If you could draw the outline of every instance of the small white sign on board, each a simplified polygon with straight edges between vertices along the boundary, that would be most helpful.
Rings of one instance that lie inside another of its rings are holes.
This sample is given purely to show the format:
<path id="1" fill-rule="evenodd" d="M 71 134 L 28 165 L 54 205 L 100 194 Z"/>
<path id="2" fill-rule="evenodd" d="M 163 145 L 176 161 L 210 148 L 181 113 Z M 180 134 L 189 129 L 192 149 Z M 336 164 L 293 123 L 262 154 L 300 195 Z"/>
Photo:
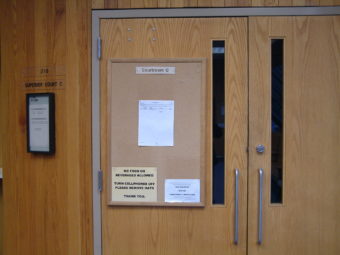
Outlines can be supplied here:
<path id="1" fill-rule="evenodd" d="M 112 167 L 111 194 L 111 198 L 112 202 L 157 202 L 157 167 Z"/>
<path id="2" fill-rule="evenodd" d="M 162 66 L 137 66 L 136 69 L 136 74 L 176 74 L 176 67 Z"/>
<path id="3" fill-rule="evenodd" d="M 181 203 L 199 203 L 200 201 L 200 179 L 166 179 L 165 182 L 165 202 L 174 203 L 178 202 Z"/>

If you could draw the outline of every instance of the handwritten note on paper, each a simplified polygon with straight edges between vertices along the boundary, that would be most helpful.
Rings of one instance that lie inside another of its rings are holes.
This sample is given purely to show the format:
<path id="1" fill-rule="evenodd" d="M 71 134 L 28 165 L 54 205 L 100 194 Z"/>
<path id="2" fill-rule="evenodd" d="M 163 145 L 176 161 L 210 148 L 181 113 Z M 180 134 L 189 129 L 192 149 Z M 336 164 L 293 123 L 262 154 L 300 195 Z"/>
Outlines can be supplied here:
<path id="1" fill-rule="evenodd" d="M 174 146 L 174 100 L 139 100 L 139 112 L 138 135 L 138 146 Z"/>

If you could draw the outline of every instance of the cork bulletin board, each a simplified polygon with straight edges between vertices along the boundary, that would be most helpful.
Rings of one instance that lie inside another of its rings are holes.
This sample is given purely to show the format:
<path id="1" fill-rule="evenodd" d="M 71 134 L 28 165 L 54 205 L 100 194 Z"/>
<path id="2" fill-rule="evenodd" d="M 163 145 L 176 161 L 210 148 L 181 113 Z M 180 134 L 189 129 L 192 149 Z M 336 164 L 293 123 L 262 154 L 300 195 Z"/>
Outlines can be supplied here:
<path id="1" fill-rule="evenodd" d="M 205 135 L 206 59 L 154 59 L 150 60 L 140 59 L 113 59 L 108 62 L 108 114 L 108 173 L 108 187 L 107 191 L 108 205 L 147 206 L 204 206 L 205 182 Z"/>

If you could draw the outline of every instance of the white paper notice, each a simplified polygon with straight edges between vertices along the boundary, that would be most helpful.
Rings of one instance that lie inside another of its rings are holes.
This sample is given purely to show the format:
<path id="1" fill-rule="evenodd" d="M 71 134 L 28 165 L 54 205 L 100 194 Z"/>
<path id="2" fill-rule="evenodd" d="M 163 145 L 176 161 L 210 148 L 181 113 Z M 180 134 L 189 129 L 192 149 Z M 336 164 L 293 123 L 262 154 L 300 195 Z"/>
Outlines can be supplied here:
<path id="1" fill-rule="evenodd" d="M 139 103 L 138 143 L 138 146 L 174 146 L 174 100 L 140 100 Z"/>
<path id="2" fill-rule="evenodd" d="M 199 203 L 200 201 L 200 179 L 166 179 L 165 182 L 165 202 L 170 202 L 191 203 Z"/>
<path id="3" fill-rule="evenodd" d="M 112 202 L 157 202 L 157 167 L 112 167 L 112 180 L 111 184 L 112 196 Z"/>
<path id="4" fill-rule="evenodd" d="M 34 98 L 30 98 L 29 113 L 29 129 L 30 143 L 29 145 L 31 150 L 38 151 L 49 151 L 49 112 L 48 97 L 36 97 Z"/>

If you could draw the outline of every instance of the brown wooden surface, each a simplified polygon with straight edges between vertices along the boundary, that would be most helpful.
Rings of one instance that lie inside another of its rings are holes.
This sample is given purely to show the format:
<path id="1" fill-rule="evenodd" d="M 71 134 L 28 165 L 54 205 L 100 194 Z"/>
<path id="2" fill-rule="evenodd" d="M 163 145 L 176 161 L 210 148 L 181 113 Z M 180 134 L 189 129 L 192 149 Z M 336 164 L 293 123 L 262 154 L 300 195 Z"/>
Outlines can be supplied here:
<path id="1" fill-rule="evenodd" d="M 105 181 L 102 198 L 103 254 L 170 254 L 186 255 L 193 254 L 246 254 L 246 207 L 247 185 L 247 157 L 246 153 L 247 137 L 247 19 L 243 18 L 224 19 L 212 18 L 210 19 L 181 19 L 101 20 L 101 36 L 103 40 L 103 57 L 101 61 L 101 106 L 105 106 L 107 61 L 112 58 L 207 58 L 207 99 L 206 112 L 207 116 L 206 135 L 207 142 L 206 147 L 206 204 L 204 208 L 120 207 L 111 207 L 106 205 L 107 200 L 106 193 L 107 187 Z M 226 121 L 227 125 L 226 134 L 226 205 L 212 206 L 211 194 L 211 164 L 212 160 L 211 135 L 212 130 L 211 115 L 212 106 L 211 97 L 211 39 L 226 39 L 226 64 Z M 237 246 L 233 244 L 234 222 L 234 168 L 239 168 L 241 173 L 240 180 L 240 242 Z M 102 107 L 101 133 L 102 137 L 101 162 L 104 172 L 104 181 L 107 174 L 106 164 L 107 160 L 107 120 Z"/>
<path id="2" fill-rule="evenodd" d="M 170 8 L 193 7 L 240 7 L 281 6 L 336 6 L 340 5 L 340 0 L 92 0 L 92 8 L 95 9 L 136 8 Z"/>
<path id="3" fill-rule="evenodd" d="M 93 8 L 118 8 L 118 0 L 102 0 L 82 1 L 60 0 L 8 1 L 2 0 L 0 4 L 1 16 L 1 87 L 3 94 L 0 104 L 5 105 L 3 122 L 5 135 L 2 140 L 4 145 L 3 161 L 5 180 L 3 184 L 5 206 L 5 254 L 92 254 L 91 181 L 90 121 L 89 116 L 90 108 L 89 29 L 91 2 Z M 58 123 L 57 154 L 54 158 L 33 157 L 26 154 L 24 99 L 24 91 L 20 90 L 22 68 L 33 66 L 44 66 L 53 64 L 64 65 L 67 71 L 66 78 L 67 90 L 58 92 L 58 110 L 58 116 L 65 113 Z M 197 7 L 198 0 L 157 0 L 158 7 Z M 294 0 L 280 0 L 276 1 L 264 0 L 264 5 L 294 6 Z M 320 0 L 319 5 L 340 5 L 340 0 Z M 238 6 L 237 0 L 224 0 L 225 6 Z M 212 220 L 213 224 L 217 225 L 216 221 Z"/>
<path id="4" fill-rule="evenodd" d="M 105 0 L 107 1 L 103 0 L 92 0 L 92 9 L 102 9 L 106 7 L 106 8 L 108 7 L 104 5 L 106 4 L 107 6 L 108 2 L 110 1 Z M 115 6 L 114 8 L 116 8 Z"/>
<path id="5" fill-rule="evenodd" d="M 5 88 L 2 84 L 2 63 L 1 54 L 2 50 L 1 45 L 1 35 L 2 37 L 1 30 L 1 24 L 0 27 L 0 167 L 2 171 L 3 165 L 3 161 L 5 150 L 6 145 L 5 144 L 5 133 L 7 106 L 7 99 L 8 101 L 7 92 L 7 88 Z M 3 189 L 2 180 L 0 180 L 0 254 L 3 254 L 3 238 L 4 228 L 3 223 L 4 219 L 3 214 Z M 0 13 L 2 10 L 1 1 L 0 3 Z M 1 23 L 1 19 L 0 17 L 0 21 Z"/>
<path id="6" fill-rule="evenodd" d="M 5 136 L 4 132 L 5 130 L 6 118 L 5 113 L 6 113 L 5 109 L 7 109 L 6 104 L 7 106 L 7 98 L 4 86 L 2 84 L 2 77 L 1 72 L 2 74 L 1 61 L 2 63 L 1 56 L 1 26 L 0 29 L 0 167 L 2 171 L 3 163 L 3 156 L 5 149 Z M 3 254 L 3 189 L 2 180 L 0 180 L 0 254 Z M 0 4 L 0 11 L 2 10 Z M 1 22 L 1 17 L 0 20 Z"/>
<path id="7" fill-rule="evenodd" d="M 91 1 L 52 0 L 16 1 L 1 1 L 1 83 L 5 90 L 8 101 L 6 124 L 5 157 L 3 163 L 5 179 L 3 183 L 4 215 L 5 220 L 4 233 L 4 255 L 31 255 L 92 254 L 92 214 L 91 195 L 92 191 L 91 164 L 91 151 L 90 50 L 90 17 Z M 28 91 L 22 88 L 23 70 L 29 67 L 43 67 L 46 66 L 65 66 L 65 89 L 53 91 L 56 95 L 56 154 L 52 156 L 33 155 L 26 152 L 26 128 L 25 95 Z"/>
<path id="8" fill-rule="evenodd" d="M 5 136 L 4 135 L 5 117 L 4 115 L 5 115 L 6 97 L 4 96 L 5 92 L 5 90 L 1 82 L 1 60 L 0 63 L 0 168 L 4 167 L 3 166 L 3 154 L 4 140 Z M 1 32 L 0 34 L 0 60 L 1 58 Z"/>
<path id="9" fill-rule="evenodd" d="M 340 103 L 339 99 L 340 85 L 339 75 L 340 61 L 340 17 L 250 18 L 249 56 L 250 62 L 250 120 L 249 195 L 249 245 L 248 250 L 250 255 L 263 255 L 282 254 L 299 255 L 303 254 L 314 255 L 335 255 L 340 253 L 339 213 L 340 209 L 340 177 L 339 173 L 340 163 L 339 153 L 340 149 Z M 270 205 L 270 168 L 271 124 L 270 42 L 270 38 L 284 38 L 284 134 L 283 205 Z M 263 235 L 263 245 L 257 245 L 258 217 L 258 168 L 264 168 Z M 255 153 L 256 144 L 264 144 L 267 149 L 263 155 Z"/>
<path id="10" fill-rule="evenodd" d="M 3 251 L 3 238 L 4 230 L 3 232 L 4 222 L 3 211 L 4 207 L 3 202 L 3 196 L 2 179 L 0 182 L 0 254 L 4 254 Z"/>
<path id="11" fill-rule="evenodd" d="M 108 81 L 107 86 L 108 96 L 108 110 L 108 124 L 109 136 L 107 140 L 111 142 L 108 144 L 109 158 L 106 164 L 109 170 L 107 176 L 111 187 L 112 181 L 111 167 L 126 167 L 130 166 L 141 167 L 157 167 L 157 202 L 113 202 L 111 196 L 112 190 L 107 188 L 110 205 L 146 205 L 169 206 L 204 206 L 205 200 L 205 126 L 206 120 L 205 116 L 206 80 L 206 59 L 169 59 L 110 59 L 108 65 Z M 174 146 L 138 146 L 138 100 L 174 100 Z M 165 179 L 200 179 L 200 203 L 166 203 L 164 199 Z M 176 73 L 171 75 L 137 75 L 136 66 L 170 66 L 176 68 Z"/>

